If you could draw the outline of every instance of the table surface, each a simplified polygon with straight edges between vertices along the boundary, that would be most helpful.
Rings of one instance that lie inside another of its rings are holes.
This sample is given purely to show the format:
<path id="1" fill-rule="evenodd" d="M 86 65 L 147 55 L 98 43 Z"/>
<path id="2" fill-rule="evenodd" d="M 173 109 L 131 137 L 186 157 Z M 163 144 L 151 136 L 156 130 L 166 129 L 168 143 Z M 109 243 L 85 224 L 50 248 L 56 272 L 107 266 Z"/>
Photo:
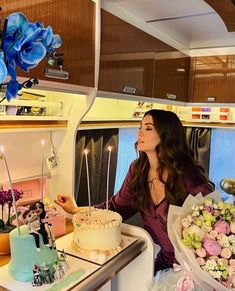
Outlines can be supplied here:
<path id="1" fill-rule="evenodd" d="M 83 291 L 88 290 L 96 290 L 102 286 L 108 281 L 112 279 L 115 276 L 133 260 L 143 252 L 145 251 L 147 247 L 145 239 L 143 239 L 137 236 L 128 234 L 130 238 L 131 244 L 128 243 L 126 248 L 125 248 L 113 258 L 109 260 L 103 265 L 98 265 L 97 263 L 93 263 L 95 269 L 91 272 L 86 275 L 84 279 L 80 280 L 77 284 L 73 285 L 73 288 L 79 284 L 79 290 Z M 73 227 L 71 219 L 66 221 L 66 236 L 61 236 L 58 240 L 58 244 L 61 240 L 62 243 L 67 237 L 67 235 L 73 231 Z M 0 256 L 0 266 L 6 265 L 10 261 L 10 256 Z M 83 262 L 86 263 L 92 264 L 91 262 L 77 258 L 80 262 L 82 267 Z M 5 291 L 8 290 L 0 286 L 0 291 Z M 22 286 L 22 290 L 26 290 L 24 286 Z M 6 267 L 3 267 L 3 272 Z M 123 236 L 128 235 L 124 233 Z M 9 286 L 8 283 L 5 287 Z M 72 255 L 74 259 L 76 258 Z M 73 290 L 69 288 L 68 290 Z"/>

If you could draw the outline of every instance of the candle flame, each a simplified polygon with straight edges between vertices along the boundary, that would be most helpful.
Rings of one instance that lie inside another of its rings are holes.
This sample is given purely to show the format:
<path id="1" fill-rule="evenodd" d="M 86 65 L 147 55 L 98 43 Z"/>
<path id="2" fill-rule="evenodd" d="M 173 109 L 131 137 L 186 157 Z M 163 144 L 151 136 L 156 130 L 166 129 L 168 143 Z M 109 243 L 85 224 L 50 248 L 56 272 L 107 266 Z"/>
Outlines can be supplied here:
<path id="1" fill-rule="evenodd" d="M 0 149 L 2 153 L 4 153 L 4 149 L 2 145 L 0 148 Z"/>
<path id="2" fill-rule="evenodd" d="M 85 155 L 87 155 L 88 151 L 86 148 L 84 151 Z"/>
<path id="3" fill-rule="evenodd" d="M 108 149 L 111 153 L 112 148 L 110 145 L 108 148 Z"/>
<path id="4" fill-rule="evenodd" d="M 44 146 L 44 140 L 43 138 L 41 142 L 42 146 Z"/>

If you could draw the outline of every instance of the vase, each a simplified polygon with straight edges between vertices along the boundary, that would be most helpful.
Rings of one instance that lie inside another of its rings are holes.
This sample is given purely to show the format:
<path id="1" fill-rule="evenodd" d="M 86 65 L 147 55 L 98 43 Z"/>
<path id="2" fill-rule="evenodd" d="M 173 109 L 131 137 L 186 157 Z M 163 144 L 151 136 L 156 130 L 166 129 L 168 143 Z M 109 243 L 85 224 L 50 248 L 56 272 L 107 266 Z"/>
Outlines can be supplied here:
<path id="1" fill-rule="evenodd" d="M 10 253 L 10 244 L 9 233 L 0 233 L 0 255 L 9 255 Z"/>

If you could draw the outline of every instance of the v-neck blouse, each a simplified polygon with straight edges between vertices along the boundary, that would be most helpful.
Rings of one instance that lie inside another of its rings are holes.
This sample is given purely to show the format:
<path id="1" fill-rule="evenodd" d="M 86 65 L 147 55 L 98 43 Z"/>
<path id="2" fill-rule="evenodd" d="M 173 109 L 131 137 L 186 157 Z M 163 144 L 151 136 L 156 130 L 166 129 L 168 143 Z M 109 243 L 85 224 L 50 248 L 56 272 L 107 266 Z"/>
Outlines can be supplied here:
<path id="1" fill-rule="evenodd" d="M 166 269 L 164 268 L 172 267 L 173 263 L 176 262 L 174 254 L 174 249 L 172 244 L 168 236 L 167 229 L 167 217 L 169 204 L 165 197 L 158 205 L 154 205 L 151 199 L 150 207 L 144 211 L 141 215 L 144 223 L 144 227 L 152 237 L 153 241 L 161 247 L 161 249 L 157 255 L 155 262 L 155 270 Z M 137 211 L 132 204 L 132 194 L 129 188 L 132 179 L 135 161 L 130 165 L 128 172 L 120 189 L 111 199 L 109 202 L 109 209 L 118 212 L 122 217 L 124 221 L 134 215 Z M 188 193 L 195 195 L 200 192 L 204 195 L 206 195 L 213 191 L 213 190 L 209 185 L 202 182 L 199 177 L 191 176 L 184 176 L 184 182 Z M 96 207 L 105 208 L 106 204 L 102 203 Z"/>

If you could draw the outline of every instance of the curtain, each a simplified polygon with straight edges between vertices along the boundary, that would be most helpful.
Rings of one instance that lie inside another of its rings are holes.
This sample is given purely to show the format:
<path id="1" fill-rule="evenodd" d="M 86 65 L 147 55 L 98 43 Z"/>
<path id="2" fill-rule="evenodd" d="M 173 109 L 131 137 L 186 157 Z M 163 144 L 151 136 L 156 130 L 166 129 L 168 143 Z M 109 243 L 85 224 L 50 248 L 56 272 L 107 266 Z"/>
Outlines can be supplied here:
<path id="1" fill-rule="evenodd" d="M 117 169 L 114 192 L 115 193 L 119 190 L 123 182 L 131 162 L 137 158 L 137 153 L 136 153 L 134 145 L 137 139 L 138 128 L 120 128 L 119 131 L 119 139 L 118 150 Z"/>
<path id="2" fill-rule="evenodd" d="M 191 147 L 194 153 L 195 158 L 199 161 L 202 166 L 203 166 L 207 173 L 209 173 L 210 153 L 211 132 L 211 129 L 205 128 L 186 127 L 186 134 L 188 143 Z"/>
<path id="3" fill-rule="evenodd" d="M 88 153 L 87 155 L 89 174 L 91 200 L 91 204 L 94 205 L 106 200 L 108 158 L 109 154 L 108 147 L 111 146 L 110 166 L 109 185 L 109 198 L 113 195 L 116 172 L 118 135 L 118 129 L 97 129 L 93 130 L 83 130 L 77 132 L 76 142 L 75 165 L 75 199 L 78 206 L 88 205 L 88 194 L 86 164 L 84 150 L 87 149 Z"/>

